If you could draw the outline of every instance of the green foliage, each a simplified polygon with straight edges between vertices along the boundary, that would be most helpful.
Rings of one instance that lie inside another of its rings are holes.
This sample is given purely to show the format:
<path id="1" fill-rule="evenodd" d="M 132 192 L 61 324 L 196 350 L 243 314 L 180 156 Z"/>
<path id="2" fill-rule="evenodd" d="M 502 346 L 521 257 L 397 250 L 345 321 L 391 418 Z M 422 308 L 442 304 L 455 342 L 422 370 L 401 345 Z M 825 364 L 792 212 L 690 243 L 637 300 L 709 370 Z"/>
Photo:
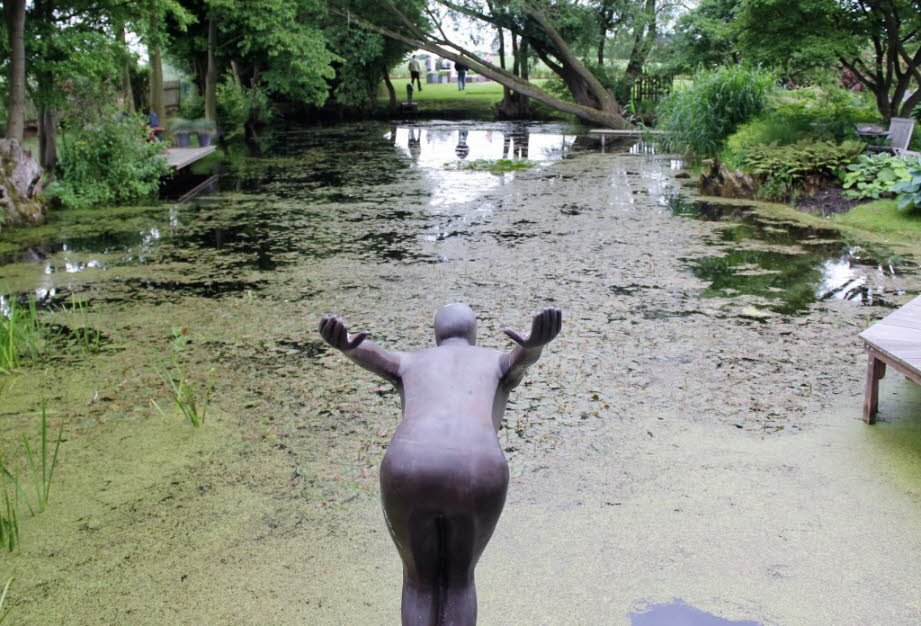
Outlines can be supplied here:
<path id="1" fill-rule="evenodd" d="M 864 147 L 860 142 L 849 141 L 839 145 L 831 141 L 817 141 L 806 140 L 783 146 L 765 145 L 751 147 L 742 164 L 747 170 L 761 179 L 759 194 L 763 199 L 781 201 L 792 199 L 804 183 L 819 184 L 835 177 L 836 173 L 852 161 L 863 151 Z"/>
<path id="2" fill-rule="evenodd" d="M 204 99 L 194 91 L 191 91 L 181 99 L 179 111 L 179 117 L 190 120 L 197 119 L 204 117 Z"/>
<path id="3" fill-rule="evenodd" d="M 921 160 L 917 160 L 910 168 L 908 174 L 911 178 L 894 186 L 891 190 L 897 194 L 897 205 L 900 210 L 912 208 L 915 209 L 921 208 Z"/>
<path id="4" fill-rule="evenodd" d="M 848 165 L 842 176 L 843 186 L 846 190 L 845 195 L 851 198 L 869 198 L 878 199 L 883 194 L 890 193 L 895 185 L 912 180 L 910 169 L 912 164 L 916 163 L 917 159 L 899 156 L 895 156 L 885 153 L 878 153 L 871 155 L 863 154 L 859 156 L 857 162 Z"/>
<path id="5" fill-rule="evenodd" d="M 739 0 L 701 0 L 696 7 L 686 12 L 678 18 L 675 29 L 665 53 L 666 63 L 673 71 L 690 72 L 699 67 L 709 68 L 738 61 L 739 52 L 737 44 L 738 28 L 735 20 L 740 6 Z"/>
<path id="6" fill-rule="evenodd" d="M 159 178 L 170 171 L 165 159 L 157 157 L 164 149 L 163 143 L 147 142 L 146 121 L 140 116 L 121 116 L 112 112 L 91 123 L 69 129 L 62 146 L 58 180 L 50 186 L 47 193 L 67 208 L 85 208 L 128 203 L 153 196 L 158 188 Z"/>
<path id="7" fill-rule="evenodd" d="M 486 171 L 495 174 L 501 174 L 507 172 L 525 170 L 533 167 L 536 163 L 525 160 L 521 160 L 499 159 L 495 160 L 481 159 L 477 159 L 472 161 L 458 161 L 444 164 L 444 168 L 449 170 L 468 171 Z"/>
<path id="8" fill-rule="evenodd" d="M 667 140 L 671 149 L 691 153 L 701 158 L 716 156 L 720 152 L 726 139 L 742 124 L 759 115 L 765 108 L 768 95 L 775 84 L 773 76 L 764 69 L 731 66 L 698 73 L 690 87 L 673 92 L 659 104 L 659 128 L 671 132 Z"/>

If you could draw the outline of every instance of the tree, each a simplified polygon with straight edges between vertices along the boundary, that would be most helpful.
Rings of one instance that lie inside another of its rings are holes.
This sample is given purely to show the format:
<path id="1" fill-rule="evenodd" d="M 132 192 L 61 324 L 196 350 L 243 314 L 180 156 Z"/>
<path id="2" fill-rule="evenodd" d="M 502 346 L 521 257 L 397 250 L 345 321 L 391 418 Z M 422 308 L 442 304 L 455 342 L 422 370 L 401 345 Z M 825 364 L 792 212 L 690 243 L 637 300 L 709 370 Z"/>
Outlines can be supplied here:
<path id="1" fill-rule="evenodd" d="M 8 42 L 10 53 L 9 95 L 7 109 L 7 118 L 6 137 L 21 142 L 24 134 L 25 116 L 26 67 L 24 34 L 26 15 L 26 0 L 6 0 L 3 5 L 7 29 Z"/>
<path id="2" fill-rule="evenodd" d="M 741 0 L 702 0 L 696 8 L 680 16 L 670 37 L 667 52 L 667 64 L 676 71 L 692 71 L 698 67 L 711 68 L 725 64 L 734 64 L 740 62 L 740 54 L 737 40 L 739 27 L 736 21 L 737 13 L 741 4 Z"/>
<path id="3" fill-rule="evenodd" d="M 739 15 L 740 43 L 750 59 L 780 65 L 791 75 L 817 67 L 836 63 L 853 73 L 875 95 L 877 107 L 884 118 L 908 116 L 921 100 L 921 3 L 917 0 L 745 0 Z"/>
<path id="4" fill-rule="evenodd" d="M 573 97 L 574 102 L 564 100 L 548 93 L 524 77 L 492 63 L 448 37 L 441 25 L 441 17 L 426 6 L 427 21 L 413 20 L 405 7 L 418 7 L 418 2 L 402 2 L 399 7 L 394 1 L 370 2 L 362 0 L 342 0 L 333 8 L 343 19 L 355 21 L 369 29 L 413 47 L 425 50 L 449 60 L 462 63 L 519 94 L 532 98 L 560 111 L 573 114 L 588 122 L 615 128 L 624 128 L 627 124 L 620 112 L 620 107 L 614 96 L 582 62 L 558 27 L 555 18 L 570 15 L 576 4 L 572 2 L 540 3 L 523 0 L 511 2 L 479 2 L 475 0 L 438 0 L 441 6 L 484 24 L 508 30 L 520 43 L 536 53 L 548 67 L 562 78 Z M 390 14 L 387 23 L 375 18 L 376 6 Z"/>

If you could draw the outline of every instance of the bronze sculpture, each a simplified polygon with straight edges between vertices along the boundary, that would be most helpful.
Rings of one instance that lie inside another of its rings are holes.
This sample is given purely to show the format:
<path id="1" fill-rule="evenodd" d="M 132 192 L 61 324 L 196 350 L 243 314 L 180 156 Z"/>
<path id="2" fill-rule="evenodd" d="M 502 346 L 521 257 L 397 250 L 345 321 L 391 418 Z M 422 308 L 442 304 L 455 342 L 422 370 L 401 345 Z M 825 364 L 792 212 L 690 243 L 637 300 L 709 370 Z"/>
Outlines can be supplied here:
<path id="1" fill-rule="evenodd" d="M 388 529 L 403 561 L 402 624 L 407 625 L 475 625 L 477 609 L 473 570 L 493 532 L 504 505 L 509 478 L 507 463 L 497 438 L 509 393 L 519 384 L 527 368 L 539 359 L 543 347 L 561 331 L 562 311 L 547 307 L 533 317 L 531 333 L 526 339 L 508 328 L 504 332 L 518 345 L 508 353 L 476 347 L 476 315 L 467 305 L 455 303 L 438 310 L 434 322 L 436 347 L 410 352 L 389 352 L 368 340 L 366 331 L 351 335 L 341 317 L 326 315 L 320 323 L 320 333 L 327 342 L 357 364 L 393 383 L 400 392 L 403 416 L 381 464 L 380 477 L 383 509 Z"/>

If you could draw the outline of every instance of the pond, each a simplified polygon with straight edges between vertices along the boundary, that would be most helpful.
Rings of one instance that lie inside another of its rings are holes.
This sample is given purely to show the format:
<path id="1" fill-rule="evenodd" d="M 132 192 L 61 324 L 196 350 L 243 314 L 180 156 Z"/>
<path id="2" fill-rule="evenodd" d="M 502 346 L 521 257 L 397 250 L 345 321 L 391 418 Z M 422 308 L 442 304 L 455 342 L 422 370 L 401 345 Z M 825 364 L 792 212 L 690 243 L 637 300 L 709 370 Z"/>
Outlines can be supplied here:
<path id="1" fill-rule="evenodd" d="M 17 615 L 26 623 L 133 623 L 142 614 L 149 623 L 381 623 L 399 607 L 399 568 L 378 513 L 377 467 L 399 418 L 399 395 L 324 347 L 315 329 L 322 313 L 335 312 L 388 348 L 413 349 L 431 344 L 431 315 L 445 302 L 467 301 L 478 314 L 481 345 L 507 351 L 503 327 L 526 328 L 533 313 L 549 303 L 564 309 L 564 332 L 513 396 L 499 438 L 513 474 L 507 510 L 478 572 L 484 623 L 541 623 L 549 615 L 572 615 L 571 623 L 591 623 L 600 611 L 642 624 L 672 611 L 780 623 L 809 623 L 801 582 L 818 556 L 839 554 L 834 537 L 773 546 L 773 539 L 816 526 L 809 502 L 823 502 L 822 525 L 857 524 L 886 561 L 862 560 L 868 577 L 909 569 L 915 544 L 893 553 L 899 542 L 870 515 L 854 517 L 838 493 L 862 493 L 865 509 L 913 519 L 909 506 L 893 511 L 885 489 L 867 489 L 852 441 L 829 452 L 836 485 L 815 473 L 815 438 L 827 412 L 862 389 L 857 330 L 918 291 L 914 260 L 737 204 L 714 203 L 692 197 L 682 185 L 680 160 L 632 142 L 604 151 L 581 127 L 540 123 L 451 123 L 434 121 L 286 129 L 275 134 L 260 159 L 226 151 L 215 186 L 187 202 L 52 214 L 44 227 L 0 233 L 0 312 L 35 299 L 46 339 L 16 375 L 3 377 L 0 455 L 24 473 L 20 434 L 34 438 L 41 397 L 53 426 L 63 421 L 66 433 L 48 512 L 22 520 L 22 553 L 0 559 L 0 583 L 13 574 Z M 199 395 L 214 380 L 207 424 L 194 430 L 172 408 L 163 372 L 181 372 Z M 797 499 L 785 519 L 738 516 L 739 502 L 748 511 L 783 498 Z M 705 570 L 717 552 L 727 571 L 706 578 L 672 564 L 686 558 Z M 854 587 L 842 584 L 829 591 L 843 608 Z M 891 597 L 876 604 L 891 608 L 889 623 L 897 623 L 903 607 Z M 547 580 L 559 582 L 559 595 L 545 593 Z M 639 602 L 650 603 L 650 617 L 635 612 Z"/>

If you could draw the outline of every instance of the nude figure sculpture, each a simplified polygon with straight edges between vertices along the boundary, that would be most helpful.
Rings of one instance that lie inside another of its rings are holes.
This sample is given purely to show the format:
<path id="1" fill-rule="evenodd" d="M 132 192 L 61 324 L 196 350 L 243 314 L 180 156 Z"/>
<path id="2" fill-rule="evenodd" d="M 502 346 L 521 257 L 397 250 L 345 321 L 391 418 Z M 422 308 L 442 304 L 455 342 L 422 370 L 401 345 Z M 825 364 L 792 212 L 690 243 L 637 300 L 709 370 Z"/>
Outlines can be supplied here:
<path id="1" fill-rule="evenodd" d="M 507 462 L 496 437 L 510 392 L 520 383 L 527 368 L 538 360 L 544 346 L 559 334 L 562 317 L 560 309 L 546 308 L 533 318 L 531 332 L 527 339 L 510 329 L 503 331 L 517 344 L 510 353 L 476 347 L 476 318 L 469 306 L 455 303 L 438 310 L 434 322 L 436 347 L 410 352 L 390 352 L 369 341 L 366 332 L 351 334 L 341 318 L 327 314 L 320 323 L 320 333 L 327 342 L 357 364 L 393 383 L 400 392 L 403 416 L 380 467 L 380 479 L 384 517 L 403 563 L 402 620 L 403 625 L 475 625 L 477 605 L 473 571 L 495 528 L 504 505 L 509 478 Z"/>

